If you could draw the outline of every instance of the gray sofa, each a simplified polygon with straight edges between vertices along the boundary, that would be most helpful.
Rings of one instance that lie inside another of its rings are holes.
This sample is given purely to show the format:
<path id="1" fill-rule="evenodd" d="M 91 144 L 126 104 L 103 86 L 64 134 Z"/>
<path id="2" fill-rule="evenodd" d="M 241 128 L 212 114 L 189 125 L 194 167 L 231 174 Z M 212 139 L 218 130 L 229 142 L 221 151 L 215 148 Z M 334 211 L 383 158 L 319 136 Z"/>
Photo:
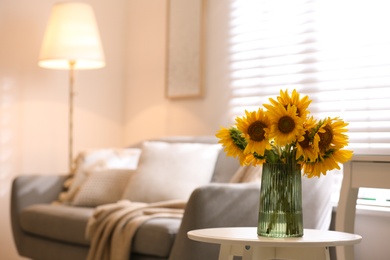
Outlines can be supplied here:
<path id="1" fill-rule="evenodd" d="M 222 150 L 217 160 L 213 177 L 211 183 L 198 188 L 193 191 L 189 199 L 182 219 L 168 218 L 157 218 L 149 220 L 139 227 L 132 241 L 131 260 L 155 260 L 159 259 L 182 260 L 191 260 L 218 259 L 219 246 L 197 242 L 187 239 L 187 231 L 195 229 L 213 227 L 256 226 L 259 194 L 259 183 L 228 183 L 239 166 L 237 160 L 227 157 Z M 63 188 L 63 184 L 66 179 L 66 175 L 27 175 L 18 177 L 13 181 L 11 200 L 11 216 L 13 235 L 18 253 L 22 256 L 37 260 L 86 259 L 89 247 L 89 241 L 84 237 L 88 218 L 93 214 L 94 208 L 59 205 L 52 204 L 58 197 Z M 303 194 L 304 228 L 329 228 L 332 209 L 330 203 L 330 181 L 325 178 L 318 180 L 311 180 L 303 178 Z M 175 141 L 184 142 L 217 143 L 215 137 L 199 137 L 189 138 L 175 139 Z"/>

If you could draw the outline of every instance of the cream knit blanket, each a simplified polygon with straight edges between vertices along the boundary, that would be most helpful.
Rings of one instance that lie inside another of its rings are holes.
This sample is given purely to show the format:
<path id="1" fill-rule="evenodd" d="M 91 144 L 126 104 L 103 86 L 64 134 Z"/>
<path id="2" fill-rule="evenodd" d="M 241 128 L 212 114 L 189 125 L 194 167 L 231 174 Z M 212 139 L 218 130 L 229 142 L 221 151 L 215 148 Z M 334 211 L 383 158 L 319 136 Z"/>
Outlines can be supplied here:
<path id="1" fill-rule="evenodd" d="M 87 239 L 91 241 L 87 260 L 126 260 L 130 259 L 132 239 L 138 227 L 146 221 L 152 218 L 163 217 L 181 218 L 183 214 L 186 202 L 177 200 L 171 201 L 166 201 L 155 203 L 143 203 L 131 202 L 127 200 L 123 200 L 113 204 L 102 205 L 96 208 L 94 213 L 88 221 L 86 232 Z"/>

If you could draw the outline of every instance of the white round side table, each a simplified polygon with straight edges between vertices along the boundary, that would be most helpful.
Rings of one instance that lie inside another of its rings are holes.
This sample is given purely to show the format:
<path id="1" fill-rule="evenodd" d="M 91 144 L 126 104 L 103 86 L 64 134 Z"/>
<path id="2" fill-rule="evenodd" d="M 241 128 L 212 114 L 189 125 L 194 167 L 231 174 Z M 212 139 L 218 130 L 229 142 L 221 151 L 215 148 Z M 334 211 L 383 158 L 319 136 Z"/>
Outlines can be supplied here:
<path id="1" fill-rule="evenodd" d="M 304 229 L 304 233 L 303 237 L 293 238 L 273 238 L 258 236 L 256 227 L 233 227 L 231 228 L 213 228 L 193 230 L 188 232 L 188 237 L 192 240 L 209 243 L 220 244 L 219 260 L 232 260 L 234 256 L 242 256 L 242 260 L 248 260 L 257 259 L 261 260 L 270 259 L 287 259 L 306 260 L 319 259 L 330 260 L 329 247 L 352 245 L 359 243 L 363 237 L 358 235 L 343 232 L 331 231 L 325 231 L 309 229 Z"/>

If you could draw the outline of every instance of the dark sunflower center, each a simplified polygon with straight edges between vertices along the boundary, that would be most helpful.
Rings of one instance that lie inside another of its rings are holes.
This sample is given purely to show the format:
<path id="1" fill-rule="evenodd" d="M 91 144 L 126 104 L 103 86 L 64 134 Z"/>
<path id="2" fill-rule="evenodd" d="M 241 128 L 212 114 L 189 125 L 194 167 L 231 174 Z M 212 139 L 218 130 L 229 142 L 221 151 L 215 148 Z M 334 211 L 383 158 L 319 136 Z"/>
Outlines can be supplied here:
<path id="1" fill-rule="evenodd" d="M 265 139 L 265 132 L 264 128 L 268 127 L 263 123 L 259 121 L 255 121 L 255 122 L 251 124 L 248 128 L 248 133 L 250 137 L 251 140 L 260 142 L 261 141 Z"/>
<path id="2" fill-rule="evenodd" d="M 285 134 L 289 133 L 293 131 L 295 127 L 295 123 L 293 119 L 294 118 L 292 118 L 288 116 L 285 116 L 281 117 L 278 123 L 278 127 L 279 131 Z"/>
<path id="3" fill-rule="evenodd" d="M 310 141 L 308 133 L 306 132 L 304 136 L 304 140 L 300 142 L 299 143 L 299 144 L 303 149 L 311 147 L 310 146 Z"/>
<path id="4" fill-rule="evenodd" d="M 325 132 L 323 133 L 318 133 L 318 134 L 320 138 L 319 145 L 320 149 L 327 149 L 331 143 L 333 138 L 333 133 L 331 127 L 327 125 L 327 126 L 324 127 Z"/>

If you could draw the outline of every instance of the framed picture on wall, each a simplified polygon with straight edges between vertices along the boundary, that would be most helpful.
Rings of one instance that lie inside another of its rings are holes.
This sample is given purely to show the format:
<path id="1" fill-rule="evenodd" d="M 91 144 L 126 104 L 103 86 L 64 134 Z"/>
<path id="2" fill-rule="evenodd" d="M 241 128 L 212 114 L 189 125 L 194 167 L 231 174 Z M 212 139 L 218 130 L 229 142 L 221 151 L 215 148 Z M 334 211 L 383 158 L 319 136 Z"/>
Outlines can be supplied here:
<path id="1" fill-rule="evenodd" d="M 168 0 L 168 17 L 167 50 L 166 94 L 167 98 L 180 98 L 201 97 L 203 94 L 203 42 L 203 11 L 204 5 L 203 0 L 193 0 L 189 1 L 177 0 Z"/>

